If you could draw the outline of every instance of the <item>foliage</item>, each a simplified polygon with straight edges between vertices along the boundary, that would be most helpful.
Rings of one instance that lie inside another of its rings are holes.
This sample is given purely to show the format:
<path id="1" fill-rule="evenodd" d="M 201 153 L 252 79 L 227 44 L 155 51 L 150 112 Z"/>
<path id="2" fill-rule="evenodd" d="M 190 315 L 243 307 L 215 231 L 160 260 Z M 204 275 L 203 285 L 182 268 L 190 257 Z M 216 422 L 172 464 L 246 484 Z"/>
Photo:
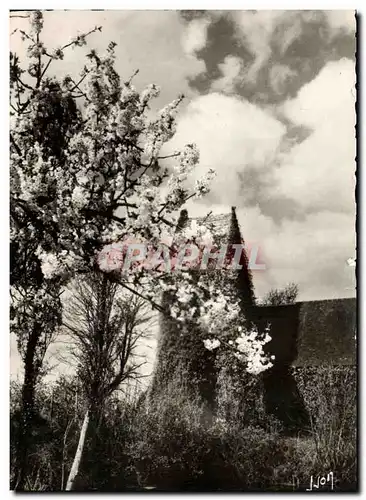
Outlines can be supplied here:
<path id="1" fill-rule="evenodd" d="M 244 246 L 241 253 L 241 258 L 239 264 L 242 265 L 242 269 L 234 274 L 234 280 L 241 305 L 246 316 L 250 316 L 250 306 L 254 305 L 256 301 L 253 280 L 252 274 L 249 265 L 248 257 Z M 242 238 L 239 225 L 234 208 L 232 208 L 232 215 L 228 237 L 228 243 L 232 245 L 246 245 Z"/>
<path id="2" fill-rule="evenodd" d="M 294 304 L 298 295 L 298 286 L 294 283 L 290 283 L 283 289 L 274 289 L 269 291 L 264 297 L 261 301 L 261 305 L 275 306 L 284 305 Z"/>
<path id="3" fill-rule="evenodd" d="M 133 460 L 136 473 L 140 486 L 156 486 L 165 489 L 173 487 L 184 488 L 187 480 L 195 481 L 203 474 L 202 461 L 205 455 L 209 453 L 210 445 L 205 436 L 203 420 L 204 414 L 204 409 L 198 397 L 193 399 L 190 390 L 182 386 L 180 381 L 175 378 L 174 383 L 169 383 L 163 391 L 146 400 L 137 413 L 133 423 L 131 444 L 129 450 Z"/>
<path id="4" fill-rule="evenodd" d="M 205 419 L 205 408 L 199 398 L 193 399 L 190 392 L 182 387 L 176 379 L 171 385 L 166 386 L 165 391 L 154 397 L 137 413 L 134 421 L 132 439 L 130 450 L 140 486 L 148 486 L 163 490 L 179 491 L 244 490 L 266 487 L 271 481 L 273 467 L 281 461 L 282 456 L 280 444 L 276 439 L 276 435 L 270 435 L 258 427 L 243 427 L 242 419 L 238 415 L 229 422 L 219 418 L 209 420 Z"/>
<path id="5" fill-rule="evenodd" d="M 261 404 L 253 405 L 252 401 L 261 392 L 256 376 L 243 387 L 241 407 L 237 402 L 240 392 L 227 393 L 227 399 L 220 395 L 219 417 L 208 423 L 202 401 L 185 388 L 182 380 L 177 379 L 159 397 L 147 396 L 139 402 L 132 393 L 128 399 L 111 398 L 105 406 L 97 440 L 87 442 L 84 468 L 78 480 L 77 490 L 124 491 L 141 491 L 146 487 L 155 487 L 162 490 L 187 491 L 239 491 L 303 491 L 309 487 L 310 476 L 334 471 L 336 491 L 353 491 L 357 488 L 355 381 L 354 369 L 335 369 L 333 373 L 319 369 L 298 370 L 295 374 L 313 421 L 313 427 L 307 437 L 287 437 L 281 434 L 281 429 L 275 422 L 263 415 Z M 39 386 L 37 404 L 40 417 L 36 424 L 27 484 L 38 490 L 59 491 L 61 486 L 64 440 L 67 424 L 75 417 L 79 428 L 86 404 L 79 395 L 76 406 L 76 380 L 61 378 L 53 386 Z M 20 393 L 18 385 L 13 384 L 11 394 L 11 444 L 14 444 Z M 67 447 L 64 455 L 65 477 L 70 469 L 73 455 L 77 445 L 77 436 L 72 427 L 66 438 Z"/>
<path id="6" fill-rule="evenodd" d="M 61 376 L 54 384 L 39 384 L 36 401 L 37 417 L 34 421 L 29 458 L 29 465 L 25 485 L 25 490 L 40 491 L 60 491 L 64 489 L 78 442 L 79 431 L 88 402 L 83 397 L 80 383 L 74 378 L 68 378 Z M 127 438 L 130 432 L 130 423 L 134 414 L 135 401 L 126 397 L 117 399 L 112 397 L 106 402 L 97 437 L 87 442 L 84 467 L 77 485 L 77 489 L 95 489 L 124 490 L 129 480 L 127 468 L 129 464 L 125 451 Z M 10 416 L 11 428 L 10 438 L 11 460 L 11 473 L 14 474 L 14 455 L 20 416 L 20 385 L 13 382 L 11 394 L 11 412 Z"/>
<path id="7" fill-rule="evenodd" d="M 311 428 L 310 433 L 314 446 L 316 459 L 314 469 L 321 467 L 325 470 L 333 471 L 338 480 L 339 487 L 357 484 L 357 384 L 356 367 L 352 366 L 335 367 L 331 368 L 320 365 L 320 367 L 311 367 L 295 370 L 295 377 L 311 418 Z"/>

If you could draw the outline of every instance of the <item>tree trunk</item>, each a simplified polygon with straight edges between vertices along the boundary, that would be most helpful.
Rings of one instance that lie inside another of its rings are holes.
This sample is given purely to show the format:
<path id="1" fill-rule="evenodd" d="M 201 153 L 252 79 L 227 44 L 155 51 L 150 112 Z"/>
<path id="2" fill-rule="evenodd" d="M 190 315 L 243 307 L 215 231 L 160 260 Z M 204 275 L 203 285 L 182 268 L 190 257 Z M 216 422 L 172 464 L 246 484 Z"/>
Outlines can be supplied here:
<path id="1" fill-rule="evenodd" d="M 87 410 L 84 419 L 80 434 L 79 442 L 70 473 L 68 479 L 66 487 L 66 491 L 71 491 L 74 486 L 75 480 L 78 474 L 84 448 L 86 435 L 89 423 L 89 410 Z"/>
<path id="2" fill-rule="evenodd" d="M 27 349 L 24 366 L 24 380 L 22 390 L 22 411 L 16 453 L 16 460 L 14 478 L 10 488 L 19 491 L 23 491 L 25 485 L 29 447 L 33 421 L 35 401 L 35 388 L 38 373 L 35 366 L 35 351 L 39 336 L 38 329 L 35 329 L 29 339 Z"/>

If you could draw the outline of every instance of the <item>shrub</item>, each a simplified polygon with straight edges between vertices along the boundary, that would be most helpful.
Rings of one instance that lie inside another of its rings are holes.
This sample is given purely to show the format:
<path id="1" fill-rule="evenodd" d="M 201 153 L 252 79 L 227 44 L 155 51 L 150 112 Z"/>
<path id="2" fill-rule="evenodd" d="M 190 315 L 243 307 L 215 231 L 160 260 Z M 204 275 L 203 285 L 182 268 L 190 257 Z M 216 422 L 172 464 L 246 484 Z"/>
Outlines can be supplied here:
<path id="1" fill-rule="evenodd" d="M 156 486 L 161 489 L 178 488 L 183 488 L 186 480 L 195 479 L 202 474 L 201 460 L 203 455 L 209 451 L 207 444 L 204 440 L 203 407 L 198 398 L 193 400 L 191 392 L 182 385 L 171 382 L 162 390 L 154 393 L 154 398 L 147 398 L 144 404 L 140 406 L 133 423 L 129 452 L 133 460 L 138 480 L 140 486 Z"/>
<path id="2" fill-rule="evenodd" d="M 264 400 L 264 387 L 262 378 L 255 375 L 249 374 L 238 369 L 240 365 L 222 368 L 219 373 L 217 383 L 216 399 L 217 415 L 219 418 L 225 420 L 229 426 L 238 430 L 247 427 L 258 427 L 270 433 L 277 433 L 282 430 L 282 425 L 280 421 L 266 412 Z"/>
<path id="3" fill-rule="evenodd" d="M 132 428 L 133 434 L 129 448 L 134 464 L 140 487 L 153 486 L 160 490 L 189 491 L 249 490 L 265 488 L 272 484 L 273 470 L 285 460 L 280 441 L 275 433 L 271 435 L 259 427 L 244 427 L 239 413 L 232 414 L 229 421 L 219 416 L 207 420 L 205 413 L 206 408 L 198 397 L 193 399 L 191 392 L 182 385 L 174 381 L 159 393 L 154 393 L 154 399 L 147 401 L 137 414 Z"/>
<path id="4" fill-rule="evenodd" d="M 294 374 L 308 410 L 310 417 L 311 425 L 310 434 L 313 442 L 314 452 L 314 460 L 310 466 L 312 475 L 333 471 L 336 481 L 336 488 L 344 491 L 357 488 L 357 386 L 356 367 L 352 366 L 333 367 L 333 368 L 319 366 L 299 369 L 294 370 Z"/>
<path id="5" fill-rule="evenodd" d="M 298 285 L 293 283 L 289 283 L 284 289 L 273 289 L 268 292 L 263 298 L 260 305 L 275 306 L 284 305 L 295 304 L 298 294 Z"/>

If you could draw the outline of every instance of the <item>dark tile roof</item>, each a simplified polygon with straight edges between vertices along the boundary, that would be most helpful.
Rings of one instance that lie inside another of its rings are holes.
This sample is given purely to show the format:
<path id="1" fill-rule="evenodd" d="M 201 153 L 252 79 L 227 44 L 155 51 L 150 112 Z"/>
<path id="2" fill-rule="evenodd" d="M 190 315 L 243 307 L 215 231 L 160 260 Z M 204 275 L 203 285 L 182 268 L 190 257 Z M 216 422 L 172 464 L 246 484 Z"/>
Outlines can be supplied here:
<path id="1" fill-rule="evenodd" d="M 298 367 L 303 366 L 332 365 L 356 365 L 356 342 L 357 308 L 356 299 L 350 298 L 348 299 L 341 299 L 300 302 L 293 305 L 275 306 L 262 306 L 256 307 L 256 323 L 263 328 L 266 324 L 271 323 L 271 333 L 272 339 L 268 346 L 269 351 L 275 355 L 277 362 L 291 364 Z"/>
<path id="2" fill-rule="evenodd" d="M 223 240 L 227 241 L 226 240 L 229 234 L 232 216 L 229 212 L 228 214 L 220 214 L 216 215 L 210 214 L 204 217 L 193 218 L 190 220 L 196 220 L 198 224 L 201 224 L 207 227 L 210 231 L 216 242 L 223 242 Z"/>
<path id="3" fill-rule="evenodd" d="M 296 366 L 319 365 L 324 363 L 334 365 L 345 365 L 356 364 L 356 339 L 357 317 L 357 308 L 356 299 L 342 299 L 302 302 L 300 308 L 298 343 L 298 354 L 294 364 Z"/>
<path id="4" fill-rule="evenodd" d="M 215 234 L 219 234 L 228 233 L 230 228 L 231 218 L 231 214 L 220 214 L 216 215 L 210 214 L 208 216 L 196 218 L 197 222 L 202 224 L 203 223 L 208 226 L 211 227 Z"/>

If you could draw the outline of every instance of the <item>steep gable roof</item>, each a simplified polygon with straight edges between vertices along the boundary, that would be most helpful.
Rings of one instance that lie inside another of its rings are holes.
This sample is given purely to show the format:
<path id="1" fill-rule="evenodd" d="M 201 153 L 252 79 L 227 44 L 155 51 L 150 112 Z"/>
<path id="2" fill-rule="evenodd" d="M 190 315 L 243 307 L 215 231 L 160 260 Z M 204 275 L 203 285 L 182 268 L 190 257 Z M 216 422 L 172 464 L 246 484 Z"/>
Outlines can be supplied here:
<path id="1" fill-rule="evenodd" d="M 232 218 L 231 214 L 217 214 L 219 215 L 208 214 L 208 216 L 196 218 L 191 220 L 196 220 L 200 224 L 205 225 L 218 240 L 225 238 L 227 239 L 229 234 L 231 222 L 231 218 Z"/>

